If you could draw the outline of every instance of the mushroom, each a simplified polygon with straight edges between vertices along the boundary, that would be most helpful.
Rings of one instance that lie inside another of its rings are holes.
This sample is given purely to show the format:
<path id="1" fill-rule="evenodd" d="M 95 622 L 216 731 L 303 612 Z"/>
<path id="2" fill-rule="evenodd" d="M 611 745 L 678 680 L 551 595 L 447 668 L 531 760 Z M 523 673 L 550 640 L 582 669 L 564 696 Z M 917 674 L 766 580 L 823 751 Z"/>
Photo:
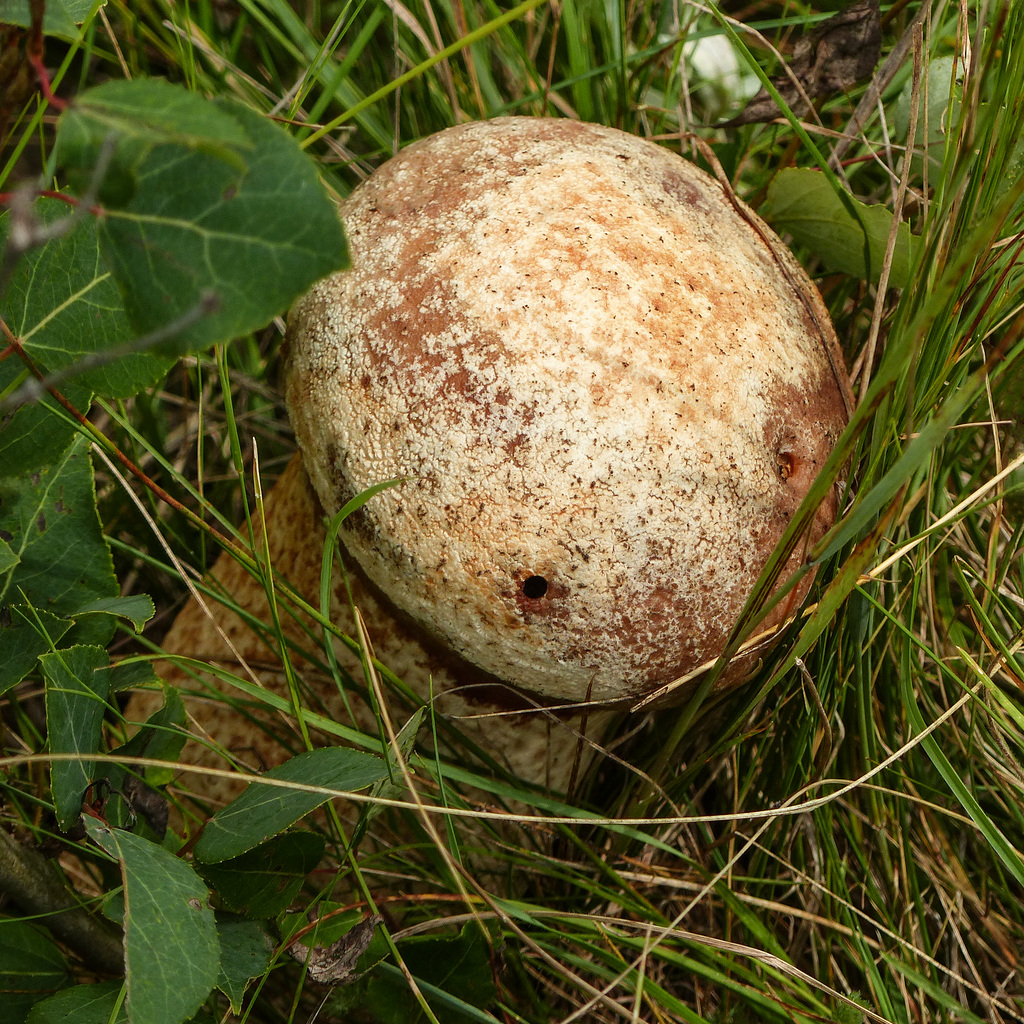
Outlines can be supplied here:
<path id="1" fill-rule="evenodd" d="M 471 719 L 470 735 L 525 779 L 561 787 L 568 779 L 582 719 L 574 704 L 623 707 L 717 658 L 755 581 L 847 422 L 851 398 L 841 354 L 822 299 L 796 260 L 762 221 L 711 177 L 662 147 L 610 128 L 567 120 L 513 117 L 456 126 L 407 147 L 355 190 L 341 208 L 353 266 L 320 282 L 291 311 L 284 354 L 287 405 L 303 460 L 292 463 L 268 499 L 268 536 L 273 564 L 311 599 L 318 593 L 324 517 L 381 480 L 398 479 L 347 519 L 341 530 L 351 585 L 379 658 L 440 711 L 457 715 L 515 709 L 509 720 Z M 168 651 L 233 661 L 210 619 L 193 604 L 181 613 L 165 643 Z M 272 762 L 283 756 L 243 720 L 199 709 L 195 717 L 224 745 Z M 236 564 L 223 556 L 213 572 L 245 609 L 263 615 L 266 599 Z M 220 626 L 249 657 L 259 650 L 238 618 L 217 609 Z M 817 541 L 834 521 L 838 499 L 833 491 L 818 509 L 805 543 Z M 337 580 L 334 612 L 343 628 L 354 632 L 344 581 Z M 329 715 L 345 713 L 336 692 L 320 692 Z M 782 601 L 761 626 L 777 626 L 787 610 Z M 265 666 L 264 681 L 283 687 L 281 673 Z M 799 566 L 803 547 L 791 556 L 784 577 Z M 749 662 L 722 680 L 735 683 Z"/>

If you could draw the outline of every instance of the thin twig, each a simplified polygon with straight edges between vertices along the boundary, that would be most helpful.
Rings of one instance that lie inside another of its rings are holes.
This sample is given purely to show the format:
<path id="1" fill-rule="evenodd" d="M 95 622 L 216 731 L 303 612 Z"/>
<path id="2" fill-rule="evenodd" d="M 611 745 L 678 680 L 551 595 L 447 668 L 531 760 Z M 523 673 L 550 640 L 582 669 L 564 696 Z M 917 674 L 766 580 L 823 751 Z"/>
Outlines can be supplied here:
<path id="1" fill-rule="evenodd" d="M 112 133 L 107 135 L 101 145 L 86 192 L 79 200 L 66 199 L 74 208 L 70 216 L 46 225 L 42 224 L 35 215 L 34 202 L 40 190 L 32 186 L 23 187 L 10 194 L 7 202 L 10 212 L 10 222 L 5 248 L 0 259 L 0 296 L 4 293 L 18 261 L 26 253 L 70 232 L 88 213 L 98 213 L 97 201 L 99 190 L 116 152 L 117 136 Z"/>
<path id="2" fill-rule="evenodd" d="M 23 405 L 37 401 L 52 389 L 64 384 L 67 380 L 130 355 L 144 352 L 175 337 L 206 316 L 215 312 L 220 304 L 219 296 L 214 290 L 209 289 L 204 291 L 195 305 L 173 321 L 147 334 L 120 345 L 86 355 L 68 367 L 43 377 L 33 377 L 0 404 L 0 416 L 12 413 Z"/>
<path id="3" fill-rule="evenodd" d="M 26 46 L 26 55 L 28 62 L 36 73 L 41 93 L 47 102 L 56 110 L 63 111 L 68 104 L 53 93 L 49 74 L 44 64 L 44 35 L 43 28 L 45 13 L 45 0 L 29 0 L 31 23 Z"/>

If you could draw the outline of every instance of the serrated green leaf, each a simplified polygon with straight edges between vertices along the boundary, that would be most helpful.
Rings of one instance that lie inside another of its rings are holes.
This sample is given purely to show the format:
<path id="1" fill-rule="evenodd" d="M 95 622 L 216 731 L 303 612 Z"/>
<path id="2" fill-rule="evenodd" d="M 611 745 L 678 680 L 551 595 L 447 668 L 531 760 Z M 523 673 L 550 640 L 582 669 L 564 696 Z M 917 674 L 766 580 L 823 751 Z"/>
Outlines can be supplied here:
<path id="1" fill-rule="evenodd" d="M 145 757 L 175 763 L 187 739 L 187 733 L 183 727 L 185 723 L 185 709 L 177 688 L 167 686 L 164 690 L 165 698 L 163 706 L 148 718 L 146 722 L 128 742 L 111 752 L 114 758 L 126 758 Z M 159 768 L 150 766 L 145 769 L 143 778 L 150 787 L 164 786 L 171 781 L 175 773 L 174 768 Z M 107 766 L 112 788 L 121 789 L 127 769 L 115 764 Z"/>
<path id="2" fill-rule="evenodd" d="M 239 1015 L 244 994 L 250 981 L 263 975 L 269 966 L 273 953 L 273 944 L 263 929 L 255 922 L 242 917 L 217 914 L 217 928 L 221 951 L 220 972 L 216 985 L 228 998 L 233 1012 Z"/>
<path id="3" fill-rule="evenodd" d="M 251 784 L 242 794 L 210 819 L 193 851 L 197 859 L 206 863 L 215 864 L 236 857 L 285 829 L 331 798 L 322 792 L 305 792 L 301 789 L 278 787 L 257 782 Z M 279 766 L 265 773 L 263 778 L 336 791 L 340 793 L 360 791 L 387 776 L 387 765 L 381 758 L 362 752 L 340 747 L 330 747 L 300 753 Z"/>
<path id="4" fill-rule="evenodd" d="M 56 403 L 47 395 L 42 399 L 22 405 L 7 418 L 0 436 L 0 462 L 4 473 L 17 474 L 50 464 L 66 449 L 76 433 L 76 427 L 57 410 Z M 27 372 L 22 373 L 17 359 L 12 357 L 0 362 L 0 402 L 19 389 L 30 378 Z M 79 410 L 88 409 L 93 393 L 74 381 L 68 381 L 60 391 L 73 407 Z"/>
<path id="5" fill-rule="evenodd" d="M 74 617 L 99 613 L 110 614 L 131 621 L 136 631 L 140 633 L 144 626 L 155 614 L 155 608 L 152 599 L 147 595 L 142 594 L 99 599 L 89 602 L 72 613 Z"/>
<path id="6" fill-rule="evenodd" d="M 277 836 L 240 856 L 214 865 L 201 865 L 198 870 L 228 908 L 253 919 L 267 919 L 277 917 L 293 902 L 308 875 L 319 863 L 325 850 L 325 839 L 316 833 L 296 831 Z"/>
<path id="7" fill-rule="evenodd" d="M 0 695 L 18 683 L 36 667 L 38 656 L 48 651 L 71 629 L 73 623 L 68 619 L 59 617 L 45 611 L 14 603 L 4 608 L 5 614 L 0 615 L 0 650 L 4 651 L 0 662 Z"/>
<path id="8" fill-rule="evenodd" d="M 93 5 L 92 0 L 47 0 L 44 13 L 43 28 L 44 34 L 57 36 L 67 39 L 76 38 L 78 28 L 86 19 Z M 31 24 L 31 16 L 29 0 L 0 0 L 0 24 L 8 24 L 28 28 Z M 104 6 L 106 0 L 102 0 L 97 6 Z"/>
<path id="9" fill-rule="evenodd" d="M 149 333 L 178 318 L 194 317 L 173 342 L 176 351 L 206 347 L 258 329 L 284 310 L 316 280 L 346 264 L 346 247 L 336 209 L 317 178 L 316 169 L 291 137 L 262 116 L 237 104 L 222 102 L 217 107 L 237 121 L 254 146 L 243 172 L 211 154 L 177 145 L 158 145 L 137 166 L 137 191 L 126 207 L 108 212 L 101 226 L 101 243 L 106 262 L 120 282 L 130 320 L 138 333 Z M 200 316 L 204 298 L 212 291 L 216 298 L 216 309 Z"/>
<path id="10" fill-rule="evenodd" d="M 90 602 L 118 595 L 118 588 L 110 553 L 103 536 L 96 510 L 93 471 L 87 440 L 79 435 L 53 464 L 35 473 L 0 479 L 0 530 L 21 561 L 5 575 L 0 575 L 0 605 L 28 602 L 55 615 L 69 615 Z M 73 628 L 72 642 L 103 646 L 110 640 L 115 624 L 111 617 L 91 615 Z"/>
<path id="11" fill-rule="evenodd" d="M 101 647 L 77 646 L 42 655 L 39 659 L 44 679 L 48 745 L 51 754 L 82 754 L 82 760 L 58 760 L 51 763 L 51 787 L 57 820 L 61 830 L 68 831 L 79 819 L 84 791 L 93 779 L 94 763 L 88 758 L 96 753 L 100 742 L 109 686 L 108 655 Z"/>
<path id="12" fill-rule="evenodd" d="M 123 1003 L 118 1007 L 123 985 L 121 979 L 104 982 L 76 986 L 66 989 L 34 1005 L 25 1024 L 127 1024 L 128 1020 Z"/>
<path id="13" fill-rule="evenodd" d="M 0 302 L 0 316 L 21 342 L 26 352 L 45 375 L 70 369 L 83 359 L 131 341 L 132 333 L 114 278 L 102 264 L 94 219 L 88 216 L 75 222 L 69 231 L 20 257 Z M 46 464 L 61 453 L 74 435 L 75 427 L 48 395 L 44 400 L 20 406 L 6 422 L 0 440 L 0 460 L 6 476 Z M 59 390 L 78 410 L 86 410 L 95 392 L 114 398 L 126 397 L 160 379 L 172 361 L 154 354 L 135 352 L 62 382 Z M 16 357 L 0 361 L 0 397 L 8 397 L 30 377 L 26 369 Z M 41 198 L 33 205 L 33 213 L 47 228 L 71 216 L 72 208 L 53 198 Z M 0 247 L 5 243 L 11 214 L 0 214 Z"/>
<path id="14" fill-rule="evenodd" d="M 158 685 L 160 681 L 150 660 L 127 660 L 119 663 L 111 668 L 111 692 L 119 692 L 129 689 L 154 685 Z"/>
<path id="15" fill-rule="evenodd" d="M 0 538 L 0 574 L 5 574 L 20 562 L 19 556 L 14 552 L 6 541 Z"/>
<path id="16" fill-rule="evenodd" d="M 252 149 L 252 142 L 236 118 L 199 94 L 159 78 L 138 78 L 129 80 L 115 80 L 98 85 L 78 94 L 59 120 L 55 147 L 58 164 L 67 160 L 67 140 L 61 137 L 70 132 L 88 137 L 97 148 L 111 131 L 122 139 L 136 139 L 150 146 L 165 143 L 174 143 L 220 155 L 235 166 L 244 169 L 245 163 L 237 151 Z M 91 167 L 97 154 L 91 152 L 88 163 L 77 165 Z"/>
<path id="17" fill-rule="evenodd" d="M 105 827 L 93 818 L 86 821 L 89 836 L 121 863 L 125 897 L 125 947 L 128 1018 L 147 1024 L 178 1024 L 197 1011 L 215 985 L 219 971 L 219 942 L 208 890 L 189 865 L 160 846 L 125 831 Z"/>
<path id="18" fill-rule="evenodd" d="M 880 205 L 868 206 L 848 196 L 860 214 L 864 227 L 850 213 L 824 176 L 815 170 L 787 168 L 780 171 L 769 186 L 767 198 L 759 212 L 778 232 L 790 232 L 796 241 L 811 250 L 830 269 L 865 278 L 868 272 L 864 257 L 864 228 L 868 232 L 871 280 L 877 283 L 883 264 L 892 218 L 892 212 Z M 915 241 L 907 224 L 899 224 L 889 280 L 891 286 L 904 287 L 908 281 L 913 259 Z"/>
<path id="19" fill-rule="evenodd" d="M 253 145 L 237 120 L 198 93 L 160 79 L 137 78 L 130 80 L 116 80 L 98 85 L 78 95 L 59 120 L 54 157 L 80 193 L 90 186 L 94 170 L 105 146 L 113 144 L 105 176 L 99 187 L 99 199 L 106 206 L 121 207 L 132 199 L 138 184 L 137 174 L 140 163 L 155 146 L 168 143 L 205 152 L 243 172 L 247 166 L 243 153 Z"/>

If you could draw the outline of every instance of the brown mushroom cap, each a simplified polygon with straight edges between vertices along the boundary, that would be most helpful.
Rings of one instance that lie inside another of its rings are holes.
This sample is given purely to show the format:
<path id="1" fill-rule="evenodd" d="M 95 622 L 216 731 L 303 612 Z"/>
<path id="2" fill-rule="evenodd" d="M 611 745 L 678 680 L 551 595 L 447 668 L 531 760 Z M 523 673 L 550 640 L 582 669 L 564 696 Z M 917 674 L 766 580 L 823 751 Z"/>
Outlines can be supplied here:
<path id="1" fill-rule="evenodd" d="M 287 402 L 309 476 L 328 515 L 374 483 L 401 477 L 350 518 L 341 534 L 350 555 L 390 602 L 459 656 L 491 675 L 554 701 L 619 700 L 647 693 L 717 656 L 762 568 L 847 420 L 848 387 L 831 324 L 815 288 L 772 231 L 707 175 L 661 147 L 613 129 L 558 119 L 504 118 L 451 128 L 405 149 L 353 192 L 341 210 L 352 249 L 352 267 L 321 282 L 292 310 L 286 352 Z M 819 537 L 835 517 L 834 497 L 818 511 L 810 539 Z"/>

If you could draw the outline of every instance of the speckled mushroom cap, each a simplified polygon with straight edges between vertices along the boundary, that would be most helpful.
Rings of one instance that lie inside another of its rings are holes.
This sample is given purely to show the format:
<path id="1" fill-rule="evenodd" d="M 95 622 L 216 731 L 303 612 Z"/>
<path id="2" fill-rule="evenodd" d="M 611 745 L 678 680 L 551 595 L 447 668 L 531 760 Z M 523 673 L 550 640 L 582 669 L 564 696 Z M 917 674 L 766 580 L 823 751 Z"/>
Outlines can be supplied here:
<path id="1" fill-rule="evenodd" d="M 666 149 L 613 129 L 560 119 L 505 118 L 454 127 L 406 148 L 356 189 L 341 209 L 352 251 L 352 267 L 319 283 L 291 312 L 286 350 L 287 403 L 308 473 L 328 515 L 374 483 L 402 477 L 349 519 L 341 535 L 351 556 L 396 608 L 481 671 L 552 701 L 618 700 L 644 694 L 717 656 L 758 574 L 846 422 L 848 386 L 832 328 L 815 288 L 772 231 L 714 180 Z M 836 515 L 834 498 L 819 510 L 810 539 L 819 537 Z"/>

